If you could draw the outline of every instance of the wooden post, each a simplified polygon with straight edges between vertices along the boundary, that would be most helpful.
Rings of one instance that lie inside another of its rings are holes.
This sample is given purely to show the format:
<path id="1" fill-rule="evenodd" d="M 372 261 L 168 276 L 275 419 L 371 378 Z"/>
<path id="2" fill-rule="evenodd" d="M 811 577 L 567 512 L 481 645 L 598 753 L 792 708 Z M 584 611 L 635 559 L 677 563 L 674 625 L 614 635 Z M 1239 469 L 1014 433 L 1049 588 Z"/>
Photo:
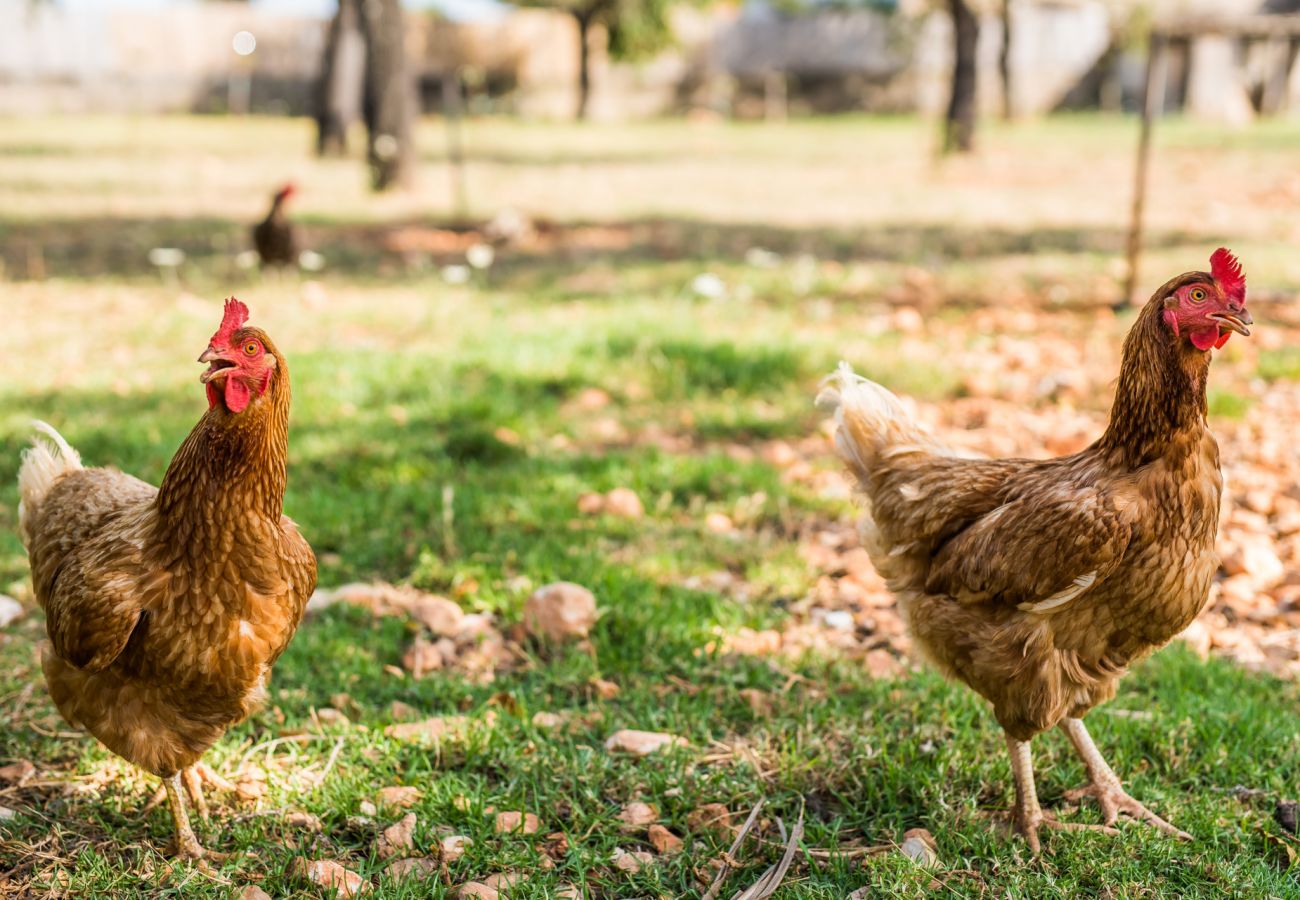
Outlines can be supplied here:
<path id="1" fill-rule="evenodd" d="M 464 166 L 464 156 L 461 129 L 463 109 L 459 71 L 454 67 L 444 71 L 441 82 L 443 109 L 447 130 L 448 161 L 451 178 L 455 220 L 464 221 L 468 219 L 468 205 Z"/>
<path id="2" fill-rule="evenodd" d="M 1120 306 L 1134 302 L 1137 289 L 1142 242 L 1143 219 L 1149 168 L 1150 147 L 1154 120 L 1162 111 L 1165 96 L 1167 58 L 1167 38 L 1154 30 L 1150 37 L 1140 132 L 1130 226 L 1127 245 L 1128 270 L 1124 293 Z"/>

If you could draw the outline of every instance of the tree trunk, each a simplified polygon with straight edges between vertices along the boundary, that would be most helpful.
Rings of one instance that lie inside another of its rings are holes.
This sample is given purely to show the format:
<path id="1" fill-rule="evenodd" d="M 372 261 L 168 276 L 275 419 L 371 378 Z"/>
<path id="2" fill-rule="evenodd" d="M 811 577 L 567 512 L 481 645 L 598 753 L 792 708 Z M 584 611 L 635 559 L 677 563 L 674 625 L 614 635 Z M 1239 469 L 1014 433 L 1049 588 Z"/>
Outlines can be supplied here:
<path id="1" fill-rule="evenodd" d="M 366 45 L 365 78 L 362 111 L 368 132 L 368 159 L 373 190 L 382 191 L 394 186 L 405 187 L 411 183 L 414 166 L 412 135 L 415 104 L 415 91 L 406 60 L 403 13 L 399 0 L 361 0 L 361 29 Z"/>
<path id="2" fill-rule="evenodd" d="M 587 119 L 590 94 L 590 50 L 589 43 L 591 22 L 595 11 L 589 7 L 575 12 L 578 29 L 579 68 L 578 73 L 578 91 L 576 117 L 580 122 Z"/>
<path id="3" fill-rule="evenodd" d="M 346 151 L 347 131 L 359 117 L 365 70 L 364 65 L 365 47 L 359 26 L 358 0 L 338 0 L 338 9 L 329 27 L 321 69 L 316 88 L 317 153 L 322 156 L 343 155 Z"/>
<path id="4" fill-rule="evenodd" d="M 944 153 L 972 151 L 975 123 L 977 74 L 976 59 L 979 25 L 977 18 L 966 0 L 949 0 L 954 29 L 954 58 L 952 90 L 945 124 Z"/>
<path id="5" fill-rule="evenodd" d="M 1003 115 L 1005 119 L 1010 120 L 1015 118 L 1016 113 L 1013 88 L 1013 76 L 1011 62 L 1012 32 L 1012 16 L 1011 12 L 1012 0 L 1003 0 L 1001 8 L 1002 42 L 999 58 L 999 68 L 1001 80 L 1003 107 Z"/>

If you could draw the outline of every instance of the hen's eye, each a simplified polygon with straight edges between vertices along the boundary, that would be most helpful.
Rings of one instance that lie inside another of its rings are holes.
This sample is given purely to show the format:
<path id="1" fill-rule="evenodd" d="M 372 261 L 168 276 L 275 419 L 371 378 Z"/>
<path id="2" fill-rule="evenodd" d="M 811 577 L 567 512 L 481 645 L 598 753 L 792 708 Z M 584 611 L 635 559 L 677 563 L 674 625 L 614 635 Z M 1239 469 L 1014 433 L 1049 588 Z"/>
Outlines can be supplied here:
<path id="1" fill-rule="evenodd" d="M 256 355 L 260 347 L 258 343 L 254 341 L 249 341 L 244 347 L 244 352 L 250 356 Z"/>
<path id="2" fill-rule="evenodd" d="M 1206 291 L 1200 288 L 1193 288 L 1188 294 L 1193 303 L 1203 303 L 1207 296 Z"/>

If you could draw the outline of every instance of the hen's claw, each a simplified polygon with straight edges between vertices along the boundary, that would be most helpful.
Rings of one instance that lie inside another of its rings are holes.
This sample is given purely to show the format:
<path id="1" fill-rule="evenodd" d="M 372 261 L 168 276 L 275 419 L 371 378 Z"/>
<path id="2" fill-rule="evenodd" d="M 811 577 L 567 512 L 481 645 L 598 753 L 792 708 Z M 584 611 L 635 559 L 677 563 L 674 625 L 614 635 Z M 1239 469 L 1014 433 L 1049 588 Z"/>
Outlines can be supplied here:
<path id="1" fill-rule="evenodd" d="M 1085 823 L 1062 822 L 1053 815 L 1039 809 L 1036 815 L 1032 812 L 1018 809 L 1014 814 L 1015 828 L 1025 839 L 1034 857 L 1041 855 L 1041 843 L 1038 831 L 1042 828 L 1063 831 L 1095 831 L 1114 836 L 1120 833 L 1111 826 Z"/>
<path id="2" fill-rule="evenodd" d="M 1150 810 L 1126 792 L 1119 783 L 1094 782 L 1068 791 L 1062 796 L 1069 802 L 1076 803 L 1088 796 L 1096 799 L 1101 809 L 1105 826 L 1112 826 L 1117 822 L 1119 815 L 1123 814 L 1181 840 L 1192 840 L 1192 835 L 1178 828 Z"/>

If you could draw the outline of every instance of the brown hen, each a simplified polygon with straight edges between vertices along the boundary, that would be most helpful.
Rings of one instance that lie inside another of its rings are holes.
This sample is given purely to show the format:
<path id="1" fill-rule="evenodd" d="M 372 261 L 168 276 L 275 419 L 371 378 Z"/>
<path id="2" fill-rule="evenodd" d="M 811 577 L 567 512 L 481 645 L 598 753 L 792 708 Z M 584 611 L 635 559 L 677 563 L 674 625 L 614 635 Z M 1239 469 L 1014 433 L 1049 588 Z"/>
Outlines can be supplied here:
<path id="1" fill-rule="evenodd" d="M 1036 854 L 1040 848 L 1038 828 L 1110 828 L 1121 812 L 1179 837 L 1188 837 L 1128 795 L 1091 740 L 1081 717 L 1111 697 L 1130 664 L 1162 646 L 1186 627 L 1204 607 L 1218 562 L 1214 549 L 1222 484 L 1217 443 L 1207 428 L 1206 384 L 1211 355 L 1233 332 L 1248 335 L 1244 277 L 1233 255 L 1221 248 L 1212 258 L 1211 272 L 1186 272 L 1162 286 L 1141 311 L 1124 344 L 1122 365 L 1108 427 L 1098 441 L 1075 455 L 1047 460 L 959 458 L 914 424 L 892 393 L 842 367 L 818 398 L 836 414 L 836 448 L 855 479 L 867 510 L 859 525 L 862 542 L 896 598 L 918 649 L 944 673 L 963 682 L 989 700 L 1008 741 L 1017 796 L 1015 822 Z M 1061 824 L 1039 808 L 1029 748 L 1032 737 L 1057 725 L 1065 731 L 1085 764 L 1090 784 L 1066 797 L 1094 796 L 1102 807 L 1105 826 Z"/>
<path id="2" fill-rule="evenodd" d="M 252 233 L 254 245 L 263 266 L 282 267 L 297 266 L 299 259 L 299 243 L 296 228 L 288 218 L 285 208 L 288 201 L 296 191 L 294 185 L 288 183 L 273 195 L 271 208 L 265 218 L 253 226 Z"/>
<path id="3" fill-rule="evenodd" d="M 211 366 L 201 377 L 210 406 L 173 458 L 159 489 L 112 468 L 83 468 L 78 455 L 49 425 L 37 425 L 51 440 L 26 451 L 20 473 L 20 530 L 29 554 L 35 593 L 45 611 L 49 641 L 42 663 L 53 701 L 67 721 L 85 728 L 116 754 L 162 778 L 174 820 L 178 854 L 191 858 L 203 857 L 180 794 L 181 780 L 201 812 L 206 812 L 198 779 L 200 757 L 232 725 L 244 719 L 263 700 L 270 668 L 293 636 L 316 582 L 316 558 L 292 521 L 283 516 L 290 386 L 287 364 L 263 330 L 246 326 L 247 308 L 234 298 L 226 301 L 224 320 L 199 360 Z"/>

